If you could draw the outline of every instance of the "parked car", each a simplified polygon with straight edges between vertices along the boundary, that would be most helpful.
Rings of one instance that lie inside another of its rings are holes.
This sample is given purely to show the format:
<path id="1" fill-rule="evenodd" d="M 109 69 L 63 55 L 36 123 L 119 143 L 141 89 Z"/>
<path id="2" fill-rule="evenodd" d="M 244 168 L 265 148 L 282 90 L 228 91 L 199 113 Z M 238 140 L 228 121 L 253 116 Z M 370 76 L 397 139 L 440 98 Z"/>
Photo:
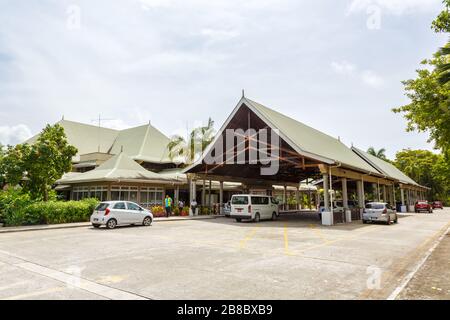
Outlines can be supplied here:
<path id="1" fill-rule="evenodd" d="M 438 209 L 443 209 L 443 203 L 440 201 L 433 201 L 432 206 L 433 209 L 440 208 Z"/>
<path id="2" fill-rule="evenodd" d="M 433 209 L 432 205 L 427 202 L 429 201 L 422 200 L 420 201 L 416 201 L 414 208 L 416 213 L 423 212 L 433 213 Z"/>
<path id="3" fill-rule="evenodd" d="M 278 203 L 275 199 L 270 196 L 243 194 L 238 195 L 233 195 L 231 201 L 231 208 L 230 217 L 236 219 L 237 223 L 243 220 L 251 220 L 257 222 L 264 219 L 270 219 L 275 220 L 279 217 Z"/>
<path id="4" fill-rule="evenodd" d="M 138 225 L 151 226 L 153 219 L 153 214 L 148 210 L 143 208 L 136 203 L 125 201 L 109 201 L 105 202 L 102 202 L 95 208 L 93 213 L 90 218 L 90 221 L 94 228 L 98 228 L 103 225 L 108 229 L 112 229 L 119 225 Z"/>
<path id="5" fill-rule="evenodd" d="M 372 222 L 383 222 L 389 225 L 393 222 L 396 223 L 398 222 L 398 218 L 396 210 L 388 203 L 378 202 L 371 202 L 366 204 L 363 214 L 363 218 L 362 219 L 363 223 Z"/>

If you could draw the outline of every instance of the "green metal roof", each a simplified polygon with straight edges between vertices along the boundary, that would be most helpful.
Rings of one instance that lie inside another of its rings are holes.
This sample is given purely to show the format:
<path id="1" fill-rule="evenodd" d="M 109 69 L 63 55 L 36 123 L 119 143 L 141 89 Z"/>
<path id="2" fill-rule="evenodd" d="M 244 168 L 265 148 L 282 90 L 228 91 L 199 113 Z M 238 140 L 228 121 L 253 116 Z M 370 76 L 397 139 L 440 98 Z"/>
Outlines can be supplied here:
<path id="1" fill-rule="evenodd" d="M 85 182 L 102 181 L 113 181 L 142 180 L 160 182 L 176 182 L 176 180 L 164 176 L 145 169 L 128 156 L 121 152 L 108 160 L 95 169 L 81 174 L 66 176 L 59 180 L 58 179 L 58 184 L 72 184 Z"/>
<path id="2" fill-rule="evenodd" d="M 295 144 L 291 147 L 297 147 L 298 151 L 310 154 L 313 158 L 316 156 L 327 159 L 331 162 L 338 163 L 356 169 L 375 174 L 381 174 L 357 155 L 349 148 L 339 140 L 289 117 L 286 116 L 263 105 L 244 97 L 242 102 L 261 116 L 263 120 L 267 122 L 280 131 L 280 132 L 286 139 L 288 143 Z"/>
<path id="3" fill-rule="evenodd" d="M 122 149 L 133 159 L 147 162 L 160 163 L 170 163 L 167 146 L 170 141 L 170 139 L 158 130 L 149 124 L 128 129 L 122 130 L 117 130 L 91 125 L 66 120 L 62 120 L 57 123 L 64 128 L 69 143 L 78 149 L 78 153 L 73 161 L 79 161 L 80 155 L 98 152 L 112 154 L 119 154 Z M 36 141 L 39 135 L 37 135 L 25 142 L 31 144 Z"/>
<path id="4" fill-rule="evenodd" d="M 158 130 L 149 124 L 141 126 L 123 130 L 119 132 L 111 148 L 110 153 L 115 154 L 120 153 L 122 149 L 127 155 L 136 160 L 141 160 L 146 162 L 169 163 L 171 162 L 168 156 L 168 145 L 171 140 Z"/>
<path id="5" fill-rule="evenodd" d="M 117 130 L 100 127 L 66 120 L 62 120 L 56 123 L 63 127 L 69 143 L 77 148 L 78 152 L 77 156 L 84 154 L 99 152 L 107 154 L 117 136 L 119 131 Z M 32 144 L 37 141 L 39 134 L 26 141 L 26 143 Z"/>
<path id="6" fill-rule="evenodd" d="M 355 147 L 352 147 L 352 150 L 371 165 L 389 178 L 393 179 L 405 184 L 409 184 L 418 186 L 418 184 L 400 170 L 393 165 L 381 159 L 359 149 Z"/>

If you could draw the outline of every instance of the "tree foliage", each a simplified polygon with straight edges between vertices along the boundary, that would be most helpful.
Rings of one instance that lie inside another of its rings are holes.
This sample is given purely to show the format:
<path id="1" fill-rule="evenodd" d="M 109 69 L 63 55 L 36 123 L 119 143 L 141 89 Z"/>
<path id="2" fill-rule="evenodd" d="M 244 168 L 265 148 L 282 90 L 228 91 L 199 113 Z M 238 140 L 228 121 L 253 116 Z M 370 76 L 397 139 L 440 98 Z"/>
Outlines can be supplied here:
<path id="1" fill-rule="evenodd" d="M 402 82 L 405 89 L 405 94 L 410 100 L 409 104 L 393 109 L 395 113 L 403 113 L 407 121 L 407 131 L 427 131 L 430 135 L 430 142 L 434 140 L 436 148 L 441 149 L 446 156 L 449 156 L 450 148 L 450 88 L 448 82 L 444 80 L 448 77 L 448 64 L 450 60 L 447 50 L 442 50 L 434 54 L 433 58 L 422 61 L 422 68 L 416 70 L 417 74 L 417 78 L 407 80 Z M 450 0 L 444 0 L 446 7 L 432 24 L 432 28 L 437 32 L 450 32 L 450 18 L 448 8 L 450 4 Z"/>
<path id="2" fill-rule="evenodd" d="M 15 146 L 9 146 L 2 159 L 0 167 L 0 172 L 3 176 L 7 184 L 14 186 L 21 183 L 25 192 L 29 192 L 33 199 L 39 199 L 48 200 L 51 187 L 66 172 L 71 170 L 72 159 L 77 153 L 77 149 L 69 144 L 62 126 L 57 124 L 53 126 L 48 125 L 43 130 L 34 144 L 19 144 Z"/>
<path id="3" fill-rule="evenodd" d="M 179 135 L 175 135 L 168 144 L 169 156 L 172 161 L 179 161 L 185 164 L 190 163 L 194 161 L 196 157 L 200 155 L 214 139 L 214 121 L 209 117 L 207 125 L 195 128 L 191 131 L 187 140 Z"/>
<path id="4" fill-rule="evenodd" d="M 386 161 L 388 160 L 385 153 L 386 151 L 386 149 L 384 148 L 382 148 L 377 151 L 373 148 L 375 147 L 369 147 L 367 151 L 367 153 L 368 153 L 374 156 Z"/>
<path id="5" fill-rule="evenodd" d="M 450 166 L 442 154 L 436 154 L 426 150 L 413 150 L 408 149 L 400 151 L 396 154 L 396 158 L 394 164 L 403 172 L 421 185 L 430 187 L 431 189 L 428 193 L 429 200 L 442 200 L 448 203 L 450 200 Z"/>

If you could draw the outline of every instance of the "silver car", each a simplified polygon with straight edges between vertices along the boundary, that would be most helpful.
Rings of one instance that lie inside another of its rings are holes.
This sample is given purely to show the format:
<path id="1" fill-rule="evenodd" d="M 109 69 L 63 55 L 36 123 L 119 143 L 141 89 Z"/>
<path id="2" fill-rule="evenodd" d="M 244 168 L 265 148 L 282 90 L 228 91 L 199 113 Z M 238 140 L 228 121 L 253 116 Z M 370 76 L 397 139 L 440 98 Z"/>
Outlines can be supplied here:
<path id="1" fill-rule="evenodd" d="M 135 203 L 126 201 L 108 201 L 106 202 L 102 202 L 95 208 L 93 213 L 90 218 L 90 221 L 94 228 L 98 228 L 103 225 L 108 229 L 112 229 L 119 225 L 139 225 L 150 226 L 153 220 L 153 216 L 151 212 Z"/>
<path id="2" fill-rule="evenodd" d="M 381 202 L 372 202 L 366 204 L 363 215 L 363 220 L 362 218 L 363 223 L 372 222 L 383 222 L 387 224 L 396 223 L 398 222 L 398 218 L 396 210 L 392 208 L 390 204 Z"/>

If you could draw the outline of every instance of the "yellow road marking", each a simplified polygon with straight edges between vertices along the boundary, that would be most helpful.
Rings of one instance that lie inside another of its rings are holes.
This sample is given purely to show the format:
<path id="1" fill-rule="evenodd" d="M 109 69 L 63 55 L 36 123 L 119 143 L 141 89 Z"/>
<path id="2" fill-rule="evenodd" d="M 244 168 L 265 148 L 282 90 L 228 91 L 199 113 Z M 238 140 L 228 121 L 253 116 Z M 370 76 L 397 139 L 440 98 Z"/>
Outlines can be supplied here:
<path id="1" fill-rule="evenodd" d="M 61 291 L 64 289 L 61 287 L 55 287 L 49 289 L 27 293 L 19 295 L 2 298 L 0 300 L 19 300 L 28 298 L 42 295 L 48 293 L 52 293 Z"/>
<path id="2" fill-rule="evenodd" d="M 313 224 L 310 224 L 309 226 L 314 232 L 318 237 L 322 239 L 324 243 L 326 243 L 330 241 L 331 240 L 329 240 L 325 237 L 321 231 L 321 230 L 316 228 L 317 226 Z"/>
<path id="3" fill-rule="evenodd" d="M 259 225 L 255 227 L 254 227 L 245 238 L 240 241 L 240 247 L 241 249 L 245 248 L 247 242 L 252 239 L 252 238 L 256 233 L 259 226 Z"/>
<path id="4" fill-rule="evenodd" d="M 290 256 L 293 255 L 289 250 L 288 232 L 287 226 L 288 225 L 284 224 L 284 245 L 285 251 L 284 249 L 285 255 L 286 255 Z"/>

